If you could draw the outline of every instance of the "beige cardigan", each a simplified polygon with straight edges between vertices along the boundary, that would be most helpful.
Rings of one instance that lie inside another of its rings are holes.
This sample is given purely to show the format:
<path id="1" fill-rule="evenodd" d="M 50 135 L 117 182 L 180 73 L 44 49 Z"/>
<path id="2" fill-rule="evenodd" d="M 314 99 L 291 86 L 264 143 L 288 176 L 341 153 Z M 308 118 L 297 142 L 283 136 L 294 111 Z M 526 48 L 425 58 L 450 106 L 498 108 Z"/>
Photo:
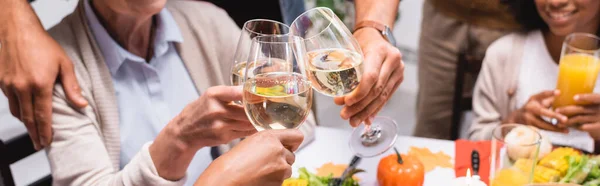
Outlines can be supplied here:
<path id="1" fill-rule="evenodd" d="M 502 122 L 516 107 L 515 95 L 517 88 L 518 73 L 522 59 L 523 48 L 525 43 L 526 34 L 522 33 L 515 33 L 503 37 L 494 42 L 487 50 L 478 79 L 474 88 L 473 99 L 473 110 L 475 117 L 469 131 L 469 139 L 474 140 L 489 140 L 492 136 L 492 130 Z"/>
<path id="2" fill-rule="evenodd" d="M 77 77 L 85 97 L 89 102 L 89 106 L 82 109 L 76 109 L 67 104 L 66 97 L 60 84 L 55 86 L 53 101 L 53 142 L 47 150 L 49 160 L 55 185 L 181 185 L 185 182 L 185 178 L 176 182 L 165 180 L 159 177 L 148 151 L 149 144 L 145 145 L 135 157 L 125 166 L 123 170 L 119 170 L 120 147 L 119 126 L 119 111 L 112 79 L 95 39 L 89 29 L 81 1 L 76 10 L 48 32 L 56 39 L 66 52 L 74 64 Z M 229 80 L 230 67 L 240 30 L 224 11 L 211 4 L 197 1 L 168 1 L 167 7 L 180 27 L 184 42 L 176 45 L 177 50 L 183 61 L 197 89 L 200 94 L 210 86 L 223 85 Z M 315 118 L 311 115 L 305 124 L 300 129 L 305 135 L 305 141 L 314 137 Z M 233 143 L 220 148 L 226 151 Z"/>

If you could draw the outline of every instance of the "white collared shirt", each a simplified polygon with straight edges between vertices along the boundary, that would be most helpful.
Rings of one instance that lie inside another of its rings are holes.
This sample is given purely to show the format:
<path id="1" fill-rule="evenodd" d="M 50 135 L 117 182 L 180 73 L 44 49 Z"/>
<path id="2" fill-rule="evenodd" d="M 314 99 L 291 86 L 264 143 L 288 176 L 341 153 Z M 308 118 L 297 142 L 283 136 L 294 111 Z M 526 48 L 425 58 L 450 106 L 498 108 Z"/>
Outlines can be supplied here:
<path id="1" fill-rule="evenodd" d="M 94 36 L 104 57 L 107 66 L 111 74 L 119 108 L 120 138 L 121 145 L 120 156 L 120 165 L 121 169 L 135 156 L 145 143 L 152 141 L 171 119 L 175 117 L 187 105 L 199 97 L 198 93 L 181 58 L 175 48 L 174 43 L 182 43 L 183 39 L 180 30 L 172 16 L 166 8 L 156 15 L 156 27 L 154 45 L 154 55 L 148 63 L 144 58 L 131 53 L 119 45 L 108 33 L 98 19 L 91 6 L 90 1 L 85 1 L 85 8 L 86 16 Z M 189 178 L 185 185 L 192 185 L 193 183 L 212 161 L 210 154 L 210 148 L 203 148 L 197 152 L 188 169 Z"/>

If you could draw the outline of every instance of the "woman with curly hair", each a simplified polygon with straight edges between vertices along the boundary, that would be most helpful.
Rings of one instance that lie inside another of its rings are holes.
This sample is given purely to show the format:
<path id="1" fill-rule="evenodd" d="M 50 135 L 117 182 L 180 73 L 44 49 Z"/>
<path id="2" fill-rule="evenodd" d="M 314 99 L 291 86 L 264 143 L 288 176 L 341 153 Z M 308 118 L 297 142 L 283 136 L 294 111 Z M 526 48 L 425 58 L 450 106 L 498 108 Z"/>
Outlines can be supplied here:
<path id="1" fill-rule="evenodd" d="M 578 147 L 584 150 L 593 151 L 594 147 L 594 141 L 600 141 L 600 86 L 596 85 L 594 93 L 575 96 L 576 101 L 594 103 L 587 106 L 570 106 L 561 108 L 549 109 L 553 101 L 561 92 L 555 90 L 558 73 L 558 63 L 560 58 L 562 44 L 566 36 L 572 33 L 578 32 L 598 34 L 600 23 L 600 1 L 594 0 L 506 0 L 518 21 L 524 28 L 523 32 L 514 33 L 503 37 L 493 43 L 487 51 L 474 91 L 473 106 L 475 117 L 468 136 L 472 139 L 490 139 L 494 127 L 504 123 L 519 123 L 533 126 L 542 129 L 542 133 L 546 136 L 555 144 Z M 545 118 L 554 118 L 558 119 L 558 124 L 554 125 Z"/>

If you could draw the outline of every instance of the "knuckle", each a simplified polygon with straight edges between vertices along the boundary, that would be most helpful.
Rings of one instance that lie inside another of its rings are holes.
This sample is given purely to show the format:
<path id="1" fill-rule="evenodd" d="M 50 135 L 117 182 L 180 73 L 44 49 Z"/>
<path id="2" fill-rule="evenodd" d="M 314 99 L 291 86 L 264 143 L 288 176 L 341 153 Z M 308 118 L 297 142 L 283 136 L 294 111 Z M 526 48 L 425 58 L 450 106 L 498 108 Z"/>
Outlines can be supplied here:
<path id="1" fill-rule="evenodd" d="M 381 85 L 377 85 L 374 90 L 375 96 L 378 94 L 381 94 L 383 91 L 385 87 L 384 84 L 379 84 Z"/>
<path id="2" fill-rule="evenodd" d="M 215 97 L 216 95 L 215 87 L 210 87 L 210 89 L 209 87 L 205 93 L 206 96 L 211 97 Z"/>
<path id="3" fill-rule="evenodd" d="M 34 116 L 39 122 L 43 122 L 47 121 L 46 114 L 45 115 L 44 111 L 40 110 L 35 110 L 34 112 Z"/>
<path id="4" fill-rule="evenodd" d="M 22 118 L 19 118 L 20 116 L 17 110 L 11 109 L 10 108 L 11 115 L 20 120 Z"/>
<path id="5" fill-rule="evenodd" d="M 377 79 L 378 75 L 379 74 L 375 71 L 370 71 L 372 72 L 367 72 L 364 74 L 365 78 L 373 80 Z"/>
<path id="6" fill-rule="evenodd" d="M 51 83 L 47 81 L 47 79 L 39 77 L 34 77 L 31 83 L 30 82 L 31 87 L 38 89 L 44 88 L 49 86 Z"/>
<path id="7" fill-rule="evenodd" d="M 389 50 L 389 57 L 395 61 L 401 62 L 400 61 L 402 56 L 401 52 L 397 48 L 390 46 L 391 50 Z"/>
<path id="8" fill-rule="evenodd" d="M 391 96 L 391 87 L 389 87 L 385 88 L 381 93 L 380 96 L 379 96 L 381 100 L 388 100 Z"/>
<path id="9" fill-rule="evenodd" d="M 34 124 L 35 120 L 31 117 L 27 116 L 25 116 L 21 118 L 21 121 L 28 127 L 33 127 L 35 123 Z"/>
<path id="10" fill-rule="evenodd" d="M 11 81 L 10 78 L 6 77 L 3 77 L 0 81 L 0 85 L 2 85 L 2 87 L 6 86 L 11 85 Z"/>
<path id="11" fill-rule="evenodd" d="M 374 48 L 375 49 L 380 52 L 384 52 L 388 50 L 388 44 L 383 42 L 378 42 Z"/>
<path id="12" fill-rule="evenodd" d="M 22 92 L 29 90 L 30 88 L 31 87 L 29 82 L 25 80 L 21 79 L 22 80 L 14 80 L 12 83 L 12 84 L 17 91 Z"/>

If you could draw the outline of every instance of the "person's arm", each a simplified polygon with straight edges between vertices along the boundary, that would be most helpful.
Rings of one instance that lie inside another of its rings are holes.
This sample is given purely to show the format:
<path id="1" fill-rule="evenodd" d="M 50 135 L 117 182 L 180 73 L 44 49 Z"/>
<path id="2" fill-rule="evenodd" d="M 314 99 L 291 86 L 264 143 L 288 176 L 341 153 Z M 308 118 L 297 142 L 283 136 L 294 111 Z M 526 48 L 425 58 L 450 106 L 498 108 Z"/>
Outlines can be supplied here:
<path id="1" fill-rule="evenodd" d="M 355 0 L 356 19 L 355 24 L 365 20 L 369 20 L 378 22 L 386 25 L 392 28 L 394 24 L 400 2 L 400 0 Z"/>
<path id="2" fill-rule="evenodd" d="M 74 108 L 67 103 L 65 94 L 60 85 L 56 85 L 53 100 L 53 122 L 52 127 L 54 131 L 54 142 L 49 145 L 46 150 L 51 169 L 53 180 L 53 185 L 172 185 L 176 186 L 184 184 L 186 178 L 176 181 L 171 181 L 160 176 L 158 166 L 153 165 L 161 163 L 153 161 L 149 148 L 150 144 L 144 145 L 131 161 L 120 171 L 118 165 L 115 167 L 111 158 L 111 153 L 107 150 L 107 146 L 111 146 L 118 145 L 119 141 L 103 135 L 102 130 L 109 130 L 109 126 L 101 126 L 94 109 L 89 106 L 82 109 L 78 109 Z M 177 148 L 174 145 L 172 149 Z M 169 151 L 164 152 L 174 153 Z"/>
<path id="3" fill-rule="evenodd" d="M 400 51 L 386 40 L 380 31 L 371 27 L 363 27 L 356 30 L 353 34 L 362 48 L 364 56 L 364 71 L 359 85 L 356 90 L 347 96 L 335 98 L 335 103 L 339 105 L 345 105 L 340 114 L 343 119 L 349 119 L 352 126 L 356 126 L 363 121 L 370 122 L 370 118 L 377 114 L 391 97 L 400 85 L 404 77 L 404 65 Z M 400 0 L 355 0 L 356 14 L 356 24 L 361 24 L 362 21 L 370 21 L 385 25 L 392 28 L 396 17 Z"/>
<path id="4" fill-rule="evenodd" d="M 491 139 L 493 129 L 503 122 L 503 118 L 507 118 L 509 116 L 502 116 L 500 109 L 506 109 L 501 107 L 499 103 L 499 96 L 504 93 L 499 86 L 506 83 L 505 80 L 501 82 L 496 82 L 494 74 L 503 69 L 500 68 L 494 68 L 493 64 L 498 63 L 498 55 L 489 51 L 495 49 L 494 47 L 490 47 L 485 57 L 473 91 L 473 101 L 472 99 L 474 117 L 471 125 L 469 129 L 468 138 L 471 140 L 487 140 Z"/>
<path id="5" fill-rule="evenodd" d="M 62 49 L 44 30 L 29 4 L 24 0 L 0 0 L 0 88 L 9 100 L 11 114 L 22 121 L 27 129 L 36 149 L 44 148 L 51 143 L 52 137 L 51 125 L 52 103 L 52 89 L 57 76 L 65 86 L 65 90 L 70 103 L 77 107 L 83 107 L 87 105 L 86 101 L 81 95 L 79 86 L 75 77 L 72 64 Z"/>

